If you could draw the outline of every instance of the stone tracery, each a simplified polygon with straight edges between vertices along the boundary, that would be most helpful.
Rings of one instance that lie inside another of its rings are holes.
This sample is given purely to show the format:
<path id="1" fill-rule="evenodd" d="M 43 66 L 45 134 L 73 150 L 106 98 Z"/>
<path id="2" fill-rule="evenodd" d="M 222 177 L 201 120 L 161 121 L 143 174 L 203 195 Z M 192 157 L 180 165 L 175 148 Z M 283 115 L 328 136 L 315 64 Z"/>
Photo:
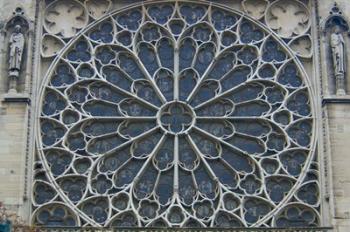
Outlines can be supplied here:
<path id="1" fill-rule="evenodd" d="M 310 14 L 307 8 L 303 3 L 296 0 L 288 0 L 284 1 L 280 0 L 275 2 L 270 5 L 266 15 L 266 23 L 282 37 L 292 37 L 292 36 L 304 34 L 306 30 L 308 30 L 310 26 Z"/>
<path id="2" fill-rule="evenodd" d="M 37 224 L 58 225 L 133 226 L 213 226 L 217 227 L 248 226 L 313 226 L 319 223 L 317 180 L 305 180 L 313 156 L 314 136 L 313 108 L 308 84 L 304 73 L 287 46 L 274 37 L 273 33 L 240 13 L 205 4 L 179 2 L 175 3 L 148 4 L 108 15 L 88 30 L 84 30 L 62 54 L 49 73 L 44 91 L 40 116 L 39 148 L 44 172 L 48 176 L 36 181 L 33 222 Z M 293 32 L 279 31 L 283 37 L 302 35 L 306 29 L 292 28 Z M 57 36 L 72 37 L 76 32 L 68 31 Z M 313 188 L 315 195 L 306 194 L 307 188 Z M 41 188 L 50 189 L 49 194 L 42 195 Z"/>

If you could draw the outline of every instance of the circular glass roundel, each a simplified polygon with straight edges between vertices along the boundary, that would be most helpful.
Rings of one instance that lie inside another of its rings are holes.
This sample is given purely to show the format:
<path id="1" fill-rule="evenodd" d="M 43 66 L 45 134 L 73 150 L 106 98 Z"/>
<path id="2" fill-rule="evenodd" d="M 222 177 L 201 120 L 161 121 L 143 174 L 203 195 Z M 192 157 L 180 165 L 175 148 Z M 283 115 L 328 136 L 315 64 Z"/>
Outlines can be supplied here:
<path id="1" fill-rule="evenodd" d="M 158 112 L 159 115 L 157 116 L 159 121 L 158 124 L 163 128 L 164 132 L 175 134 L 175 135 L 182 134 L 189 130 L 194 123 L 195 115 L 195 114 L 191 106 L 184 102 L 173 101 L 175 102 L 170 102 L 164 105 Z"/>
<path id="2" fill-rule="evenodd" d="M 274 33 L 238 12 L 234 12 L 212 5 L 176 2 L 168 3 L 146 4 L 108 15 L 81 32 L 64 50 L 51 67 L 41 98 L 39 145 L 43 166 L 49 181 L 37 182 L 34 187 L 35 204 L 37 208 L 33 216 L 35 224 L 111 226 L 173 226 L 194 227 L 198 226 L 225 227 L 254 226 L 316 226 L 319 221 L 318 213 L 312 208 L 318 204 L 318 197 L 308 193 L 307 188 L 318 189 L 312 181 L 305 185 L 299 184 L 309 169 L 314 143 L 312 133 L 313 129 L 312 108 L 309 89 L 303 71 L 284 43 L 274 37 Z"/>

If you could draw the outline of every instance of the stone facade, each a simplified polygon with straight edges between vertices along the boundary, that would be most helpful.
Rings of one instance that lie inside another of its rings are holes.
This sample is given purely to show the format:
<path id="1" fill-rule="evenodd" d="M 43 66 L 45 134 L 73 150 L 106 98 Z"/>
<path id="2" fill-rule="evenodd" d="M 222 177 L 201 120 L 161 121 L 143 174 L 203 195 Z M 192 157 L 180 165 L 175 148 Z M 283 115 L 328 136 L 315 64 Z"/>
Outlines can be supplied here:
<path id="1" fill-rule="evenodd" d="M 0 131 L 0 201 L 10 210 L 19 214 L 27 223 L 31 223 L 33 188 L 33 176 L 40 167 L 36 167 L 38 158 L 38 141 L 36 141 L 38 122 L 38 108 L 41 104 L 40 91 L 44 85 L 46 73 L 57 54 L 80 29 L 84 28 L 92 18 L 98 18 L 108 11 L 112 12 L 140 1 L 118 0 L 90 1 L 60 0 L 55 1 L 33 0 L 0 0 Z M 347 56 L 350 52 L 350 3 L 346 0 L 338 0 L 336 6 L 334 1 L 328 0 L 305 0 L 301 1 L 293 0 L 284 1 L 264 0 L 254 1 L 244 0 L 224 1 L 214 1 L 242 12 L 263 22 L 266 7 L 277 2 L 282 5 L 297 2 L 297 6 L 305 5 L 310 13 L 309 18 L 310 28 L 294 44 L 290 40 L 286 40 L 290 46 L 294 46 L 312 87 L 315 127 L 313 136 L 318 140 L 315 147 L 319 170 L 321 222 L 319 226 L 333 226 L 335 231 L 344 232 L 350 230 L 350 172 L 348 168 L 350 158 L 348 154 L 350 133 L 350 60 Z M 17 22 L 21 23 L 25 41 L 22 62 L 16 82 L 16 93 L 9 92 L 10 77 L 9 70 L 9 39 Z M 342 58 L 346 68 L 344 74 L 344 84 L 345 94 L 337 94 L 337 78 L 330 40 L 335 25 L 340 26 L 340 31 L 344 39 L 345 54 Z M 300 9 L 287 9 L 291 14 L 283 17 L 281 22 L 268 25 L 278 36 L 285 37 L 298 33 L 303 30 L 304 18 L 300 19 Z M 62 15 L 67 18 L 47 18 L 47 7 L 61 1 L 65 7 L 70 4 L 84 4 L 90 11 L 85 15 Z M 11 19 L 17 19 L 13 25 Z"/>

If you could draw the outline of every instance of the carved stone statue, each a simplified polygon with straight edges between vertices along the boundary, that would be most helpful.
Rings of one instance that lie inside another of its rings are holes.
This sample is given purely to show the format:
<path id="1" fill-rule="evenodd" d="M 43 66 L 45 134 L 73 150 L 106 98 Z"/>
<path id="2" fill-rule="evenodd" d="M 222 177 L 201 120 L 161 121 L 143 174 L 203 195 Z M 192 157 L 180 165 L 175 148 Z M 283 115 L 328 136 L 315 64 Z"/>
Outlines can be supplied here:
<path id="1" fill-rule="evenodd" d="M 17 79 L 19 76 L 21 69 L 21 65 L 24 48 L 25 37 L 21 31 L 21 27 L 20 25 L 16 25 L 14 29 L 14 31 L 11 35 L 9 42 L 9 76 L 10 80 L 9 87 L 9 92 L 16 92 Z"/>
<path id="2" fill-rule="evenodd" d="M 332 51 L 333 62 L 335 78 L 336 78 L 336 94 L 339 95 L 345 95 L 345 74 L 346 70 L 345 51 L 345 43 L 339 27 L 335 27 L 334 31 L 331 35 L 330 43 Z"/>

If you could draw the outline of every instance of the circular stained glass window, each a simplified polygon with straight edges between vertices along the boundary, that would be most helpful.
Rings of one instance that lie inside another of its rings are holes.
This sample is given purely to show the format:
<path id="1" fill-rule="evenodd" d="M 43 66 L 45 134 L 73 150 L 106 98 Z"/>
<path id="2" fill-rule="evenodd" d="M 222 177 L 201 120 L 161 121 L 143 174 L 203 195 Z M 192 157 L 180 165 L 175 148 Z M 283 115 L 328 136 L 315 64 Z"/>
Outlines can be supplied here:
<path id="1" fill-rule="evenodd" d="M 318 226 L 319 214 L 313 209 L 319 205 L 317 178 L 307 174 L 312 160 L 314 143 L 312 134 L 314 126 L 310 93 L 303 69 L 283 41 L 276 38 L 274 33 L 239 12 L 232 12 L 214 5 L 176 2 L 137 6 L 106 16 L 78 34 L 51 66 L 41 96 L 38 144 L 43 167 L 40 172 L 46 177 L 34 183 L 34 208 L 33 223 L 43 225 L 136 226 L 175 227 Z M 309 178 L 306 184 L 300 184 L 305 178 Z"/>

